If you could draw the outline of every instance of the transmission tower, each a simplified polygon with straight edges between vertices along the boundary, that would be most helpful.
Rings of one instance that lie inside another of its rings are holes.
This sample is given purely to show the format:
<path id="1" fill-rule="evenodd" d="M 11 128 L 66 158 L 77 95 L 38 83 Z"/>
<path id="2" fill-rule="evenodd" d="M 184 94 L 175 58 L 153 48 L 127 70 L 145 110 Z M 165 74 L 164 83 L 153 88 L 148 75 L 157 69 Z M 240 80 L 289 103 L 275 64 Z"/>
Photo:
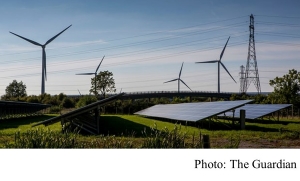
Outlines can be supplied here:
<path id="1" fill-rule="evenodd" d="M 261 92 L 260 82 L 259 77 L 257 64 L 255 48 L 254 31 L 254 17 L 251 13 L 250 20 L 250 24 L 249 28 L 250 32 L 249 40 L 248 53 L 246 68 L 245 73 L 245 77 L 243 85 L 241 92 L 246 93 L 251 83 L 252 82 L 253 82 L 257 90 L 258 94 L 262 93 Z"/>

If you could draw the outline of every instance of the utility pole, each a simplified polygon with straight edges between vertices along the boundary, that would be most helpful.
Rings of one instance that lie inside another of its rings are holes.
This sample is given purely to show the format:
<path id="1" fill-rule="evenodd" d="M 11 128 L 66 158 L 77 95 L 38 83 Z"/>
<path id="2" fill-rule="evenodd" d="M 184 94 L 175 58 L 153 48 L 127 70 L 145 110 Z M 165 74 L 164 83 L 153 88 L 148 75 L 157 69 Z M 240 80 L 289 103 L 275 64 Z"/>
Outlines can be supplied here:
<path id="1" fill-rule="evenodd" d="M 260 82 L 259 78 L 257 62 L 256 57 L 255 47 L 254 32 L 254 18 L 253 14 L 251 14 L 250 19 L 250 24 L 249 28 L 250 34 L 249 39 L 248 54 L 244 81 L 243 86 L 241 90 L 241 92 L 246 93 L 251 83 L 252 81 L 253 83 L 256 88 L 259 95 L 261 92 Z"/>

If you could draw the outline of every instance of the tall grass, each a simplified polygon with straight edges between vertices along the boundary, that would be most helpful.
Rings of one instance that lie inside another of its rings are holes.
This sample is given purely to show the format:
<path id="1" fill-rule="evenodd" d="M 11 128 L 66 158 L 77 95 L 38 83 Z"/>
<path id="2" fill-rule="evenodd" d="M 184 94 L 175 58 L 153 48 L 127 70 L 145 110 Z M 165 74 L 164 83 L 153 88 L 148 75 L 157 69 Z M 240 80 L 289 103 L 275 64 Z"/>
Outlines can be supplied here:
<path id="1" fill-rule="evenodd" d="M 175 125 L 174 129 L 170 130 L 167 128 L 166 127 L 161 130 L 156 129 L 156 124 L 155 127 L 152 127 L 149 135 L 148 136 L 147 131 L 144 131 L 145 139 L 142 145 L 142 148 L 184 148 L 186 144 L 185 145 L 185 141 L 187 137 L 186 133 L 179 130 L 182 128 Z"/>
<path id="2" fill-rule="evenodd" d="M 4 148 L 202 148 L 203 144 L 202 145 L 201 135 L 197 138 L 194 133 L 192 137 L 182 130 L 181 126 L 175 125 L 173 129 L 169 130 L 167 127 L 161 130 L 156 129 L 156 125 L 150 129 L 150 131 L 143 131 L 143 135 L 142 138 L 135 138 L 133 133 L 131 137 L 127 137 L 121 136 L 122 137 L 100 135 L 92 138 L 92 139 L 82 136 L 76 132 L 68 132 L 68 131 L 64 133 L 51 131 L 50 129 L 42 130 L 44 129 L 29 130 L 23 134 L 19 131 L 16 132 L 14 142 L 6 143 Z"/>
<path id="3" fill-rule="evenodd" d="M 231 137 L 230 139 L 230 143 L 226 145 L 225 144 L 225 148 L 238 148 L 240 144 L 241 140 L 241 138 L 239 137 L 235 138 Z"/>
<path id="4" fill-rule="evenodd" d="M 59 132 L 54 132 L 49 129 L 44 130 L 42 129 L 38 129 L 34 130 L 29 130 L 24 133 L 20 133 L 19 131 L 15 133 L 15 139 L 13 143 L 7 142 L 3 148 L 132 148 L 133 146 L 131 139 L 120 138 L 116 138 L 115 136 L 106 136 L 100 135 L 99 137 L 92 139 L 87 140 L 89 141 L 84 141 L 80 139 L 81 135 L 77 132 L 68 132 L 63 133 Z"/>
<path id="5" fill-rule="evenodd" d="M 6 143 L 5 146 L 7 148 L 73 148 L 76 146 L 77 142 L 77 138 L 78 134 L 66 132 L 65 134 L 58 132 L 51 131 L 50 129 L 45 130 L 41 129 L 37 129 L 35 130 L 28 130 L 28 131 L 24 133 L 20 133 L 20 131 L 16 132 L 15 134 L 15 138 L 14 143 Z"/>
<path id="6" fill-rule="evenodd" d="M 130 138 L 111 136 L 100 135 L 100 136 L 94 139 L 93 139 L 89 142 L 85 142 L 81 144 L 82 148 L 133 148 L 137 145 L 134 144 L 133 138 L 134 137 Z"/>
<path id="7" fill-rule="evenodd" d="M 156 125 L 153 127 L 151 127 L 151 131 L 152 132 L 148 133 L 145 131 L 143 132 L 145 137 L 144 141 L 142 145 L 142 148 L 202 148 L 203 144 L 201 136 L 201 131 L 198 139 L 193 133 L 192 140 L 190 135 L 188 135 L 186 131 L 183 131 L 181 125 L 175 125 L 173 129 L 170 130 L 166 127 L 160 130 L 156 129 Z"/>

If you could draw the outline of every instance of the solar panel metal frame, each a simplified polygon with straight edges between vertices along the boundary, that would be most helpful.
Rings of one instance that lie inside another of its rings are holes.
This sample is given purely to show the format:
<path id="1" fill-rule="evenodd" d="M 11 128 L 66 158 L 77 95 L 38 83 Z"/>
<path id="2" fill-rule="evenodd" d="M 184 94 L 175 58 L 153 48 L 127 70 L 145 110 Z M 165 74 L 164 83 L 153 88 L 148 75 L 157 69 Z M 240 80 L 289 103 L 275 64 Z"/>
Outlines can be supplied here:
<path id="1" fill-rule="evenodd" d="M 62 115 L 52 118 L 36 123 L 31 126 L 34 127 L 42 124 L 46 126 L 53 124 L 62 120 L 62 119 L 75 117 L 81 114 L 88 112 L 97 108 L 99 107 L 97 106 L 103 106 L 110 103 L 123 96 L 126 93 L 122 93 L 115 95 L 98 101 L 82 107 Z"/>
<path id="2" fill-rule="evenodd" d="M 236 108 L 244 105 L 247 103 L 252 102 L 252 100 L 240 100 L 236 101 L 229 101 L 207 102 L 188 103 L 174 104 L 161 104 L 153 106 L 135 113 L 134 114 L 151 117 L 171 119 L 172 120 L 184 121 L 188 121 L 195 122 L 207 119 L 218 115 L 222 113 L 227 112 Z"/>
<path id="3" fill-rule="evenodd" d="M 234 118 L 240 118 L 240 110 L 243 109 L 246 111 L 246 119 L 257 119 L 262 117 L 273 113 L 278 111 L 289 107 L 293 105 L 291 104 L 247 104 L 243 106 L 236 109 L 235 108 Z M 226 115 L 217 115 L 220 117 L 225 117 L 223 116 L 232 117 L 233 113 L 232 112 L 228 112 L 224 114 Z M 267 110 L 263 108 L 268 108 L 268 112 Z"/>

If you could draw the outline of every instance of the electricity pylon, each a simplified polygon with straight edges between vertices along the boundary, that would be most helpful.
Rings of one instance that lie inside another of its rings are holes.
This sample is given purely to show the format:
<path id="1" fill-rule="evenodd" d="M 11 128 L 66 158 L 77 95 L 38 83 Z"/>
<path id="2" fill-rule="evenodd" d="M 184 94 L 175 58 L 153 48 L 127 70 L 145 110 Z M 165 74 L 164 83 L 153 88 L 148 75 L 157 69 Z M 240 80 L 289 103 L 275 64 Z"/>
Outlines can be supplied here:
<path id="1" fill-rule="evenodd" d="M 251 83 L 252 82 L 253 82 L 257 90 L 258 94 L 262 93 L 261 92 L 260 82 L 259 77 L 257 62 L 256 57 L 255 47 L 254 32 L 254 18 L 253 14 L 251 14 L 250 19 L 250 24 L 249 28 L 250 34 L 249 39 L 248 54 L 244 80 L 243 85 L 241 92 L 246 93 Z"/>

